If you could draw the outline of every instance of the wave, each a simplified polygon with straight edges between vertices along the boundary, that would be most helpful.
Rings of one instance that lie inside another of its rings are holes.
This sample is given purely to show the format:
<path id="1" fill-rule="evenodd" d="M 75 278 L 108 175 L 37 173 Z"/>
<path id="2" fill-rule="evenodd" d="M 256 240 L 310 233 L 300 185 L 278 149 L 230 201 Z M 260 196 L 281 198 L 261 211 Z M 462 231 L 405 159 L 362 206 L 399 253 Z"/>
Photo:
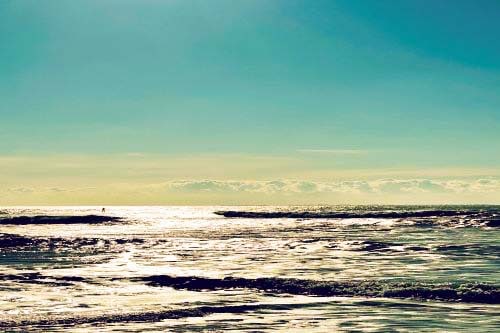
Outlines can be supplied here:
<path id="1" fill-rule="evenodd" d="M 228 277 L 221 279 L 190 276 L 186 277 L 176 277 L 165 275 L 157 275 L 142 278 L 143 281 L 152 286 L 162 286 L 195 291 L 229 289 L 239 288 L 252 289 L 281 294 L 287 294 L 321 296 L 351 296 L 374 297 L 407 298 L 461 302 L 500 304 L 500 286 L 478 283 L 464 283 L 432 284 L 412 282 L 354 281 L 350 282 L 336 281 L 325 281 L 277 278 L 255 278 L 257 279 Z"/>
<path id="2" fill-rule="evenodd" d="M 31 237 L 14 234 L 0 233 L 0 248 L 6 249 L 7 248 L 31 248 L 29 249 L 37 248 L 41 249 L 46 248 L 76 248 L 80 249 L 87 246 L 96 247 L 109 247 L 115 245 L 119 245 L 131 243 L 136 243 L 140 244 L 144 243 L 144 240 L 139 238 L 123 238 L 115 239 L 93 238 L 71 238 L 49 237 L 45 238 L 41 237 Z"/>
<path id="3" fill-rule="evenodd" d="M 471 215 L 471 211 L 443 210 L 425 210 L 423 211 L 373 211 L 367 212 L 345 211 L 330 211 L 326 212 L 322 211 L 275 211 L 271 212 L 257 211 L 216 211 L 215 214 L 234 218 L 341 218 L 345 219 L 352 218 L 401 218 L 424 217 L 445 217 L 456 216 Z"/>
<path id="4" fill-rule="evenodd" d="M 264 278 L 243 278 L 237 277 L 211 278 L 192 276 L 183 277 L 164 275 L 143 276 L 130 279 L 136 282 L 140 281 L 155 287 L 166 287 L 194 291 L 209 291 L 231 289 L 251 289 L 263 291 L 270 293 L 330 297 L 334 296 L 357 297 L 408 298 L 422 300 L 434 300 L 454 302 L 500 304 L 500 286 L 491 284 L 470 282 L 466 283 L 439 283 L 435 284 L 418 282 L 400 282 L 368 280 L 356 281 L 325 281 L 302 279 L 268 277 Z M 94 283 L 95 280 L 77 276 L 50 276 L 44 275 L 39 272 L 30 272 L 18 274 L 0 274 L 0 281 L 10 281 L 20 283 L 46 284 L 56 286 L 68 286 L 77 282 Z M 125 278 L 110 278 L 111 281 L 120 280 Z"/>
<path id="5" fill-rule="evenodd" d="M 390 283 L 375 281 L 342 282 L 273 278 L 262 278 L 252 279 L 228 277 L 221 279 L 197 277 L 174 277 L 163 275 L 157 275 L 133 279 L 146 282 L 153 286 L 166 286 L 178 289 L 185 289 L 195 291 L 241 288 L 254 289 L 279 294 L 289 294 L 315 296 L 343 296 L 364 297 L 409 298 L 423 300 L 431 300 L 496 304 L 500 303 L 499 286 L 474 283 L 452 284 Z M 274 303 L 270 304 L 260 303 L 233 305 L 208 305 L 185 308 L 135 312 L 71 314 L 49 314 L 35 317 L 11 316 L 0 316 L 0 328 L 71 326 L 89 324 L 101 324 L 132 322 L 156 322 L 168 319 L 176 319 L 192 317 L 201 317 L 213 314 L 232 313 L 244 313 L 252 311 L 271 310 L 289 310 L 331 303 L 322 301 L 320 302 L 286 304 Z M 93 282 L 84 278 L 72 276 L 51 277 L 36 272 L 13 275 L 0 275 L 0 280 L 47 284 L 53 286 L 61 287 L 80 282 Z"/>
<path id="6" fill-rule="evenodd" d="M 45 276 L 38 272 L 30 272 L 32 273 L 12 274 L 0 274 L 0 281 L 5 281 L 21 283 L 25 283 L 45 285 L 57 287 L 71 286 L 76 282 L 87 282 L 86 278 L 75 276 L 55 276 L 57 277 L 49 276 Z"/>
<path id="7" fill-rule="evenodd" d="M 495 227 L 500 227 L 500 217 L 497 212 L 480 210 L 440 210 L 421 210 L 389 211 L 385 210 L 373 211 L 359 211 L 355 210 L 349 211 L 326 211 L 322 210 L 314 211 L 235 211 L 215 211 L 214 214 L 223 216 L 229 218 L 271 219 L 281 218 L 304 219 L 322 218 L 323 219 L 366 219 L 370 218 L 379 219 L 412 219 L 415 225 L 422 226 L 433 226 L 437 224 L 444 226 L 458 226 L 465 227 L 472 226 Z"/>
<path id="8" fill-rule="evenodd" d="M 267 304 L 263 303 L 235 305 L 209 306 L 211 305 L 186 308 L 175 309 L 156 311 L 151 311 L 120 313 L 113 313 L 94 315 L 90 314 L 84 315 L 46 315 L 42 318 L 25 319 L 21 318 L 11 319 L 0 319 L 0 328 L 37 327 L 71 326 L 87 324 L 102 324 L 132 322 L 156 322 L 168 319 L 176 319 L 192 317 L 201 317 L 213 314 L 234 313 L 244 313 L 252 311 L 265 310 L 288 310 L 316 306 L 319 304 L 329 304 L 322 301 L 321 303 L 295 304 Z"/>
<path id="9" fill-rule="evenodd" d="M 123 219 L 119 217 L 96 215 L 70 216 L 55 216 L 39 215 L 37 216 L 18 216 L 0 217 L 0 225 L 6 224 L 13 225 L 45 224 L 94 224 L 108 222 L 117 222 Z"/>
<path id="10" fill-rule="evenodd" d="M 31 237 L 12 234 L 0 234 L 0 265 L 8 265 L 18 268 L 23 267 L 24 269 L 29 268 L 45 267 L 49 265 L 53 268 L 77 267 L 83 265 L 101 263 L 110 260 L 118 254 L 127 250 L 130 244 L 144 244 L 146 240 L 138 238 L 120 238 L 116 239 L 98 238 L 71 238 L 49 237 Z"/>

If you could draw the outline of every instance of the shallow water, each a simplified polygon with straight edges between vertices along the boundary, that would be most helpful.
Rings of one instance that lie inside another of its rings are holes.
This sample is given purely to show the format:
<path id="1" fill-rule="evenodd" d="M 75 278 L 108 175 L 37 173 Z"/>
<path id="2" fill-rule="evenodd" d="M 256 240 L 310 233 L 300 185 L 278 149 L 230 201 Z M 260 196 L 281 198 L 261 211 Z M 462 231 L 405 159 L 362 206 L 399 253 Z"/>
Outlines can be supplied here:
<path id="1" fill-rule="evenodd" d="M 12 216 L 73 216 L 100 215 L 100 207 L 33 207 L 0 209 L 0 326 L 11 331 L 37 330 L 82 332 L 98 326 L 100 331 L 151 331 L 164 330 L 176 332 L 204 331 L 333 331 L 401 332 L 424 331 L 494 331 L 500 329 L 498 287 L 500 280 L 500 228 L 494 226 L 500 215 L 500 207 L 474 207 L 108 207 L 105 215 L 122 219 L 103 223 L 64 223 L 64 218 L 56 223 L 12 225 Z M 295 212 L 292 216 L 266 216 L 226 217 L 213 213 L 218 211 Z M 152 276 L 191 277 L 188 281 L 205 278 L 201 287 L 189 283 L 159 284 L 149 283 Z M 415 214 L 410 212 L 431 210 L 457 213 Z M 270 278 L 268 285 L 251 282 L 262 277 Z M 231 286 L 224 277 L 244 278 Z M 341 211 L 342 217 L 330 216 Z"/>

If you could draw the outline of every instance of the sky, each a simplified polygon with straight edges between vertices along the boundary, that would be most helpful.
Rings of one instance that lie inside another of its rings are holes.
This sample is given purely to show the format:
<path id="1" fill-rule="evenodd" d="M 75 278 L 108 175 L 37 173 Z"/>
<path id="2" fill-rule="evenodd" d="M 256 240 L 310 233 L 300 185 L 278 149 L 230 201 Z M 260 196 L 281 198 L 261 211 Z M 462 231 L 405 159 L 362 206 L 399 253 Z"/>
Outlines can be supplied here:
<path id="1" fill-rule="evenodd" d="M 140 205 L 357 204 L 388 203 L 405 204 L 500 203 L 500 2 L 493 0 L 333 0 L 329 1 L 267 0 L 140 0 L 76 0 L 72 1 L 2 0 L 0 4 L 0 205 Z"/>

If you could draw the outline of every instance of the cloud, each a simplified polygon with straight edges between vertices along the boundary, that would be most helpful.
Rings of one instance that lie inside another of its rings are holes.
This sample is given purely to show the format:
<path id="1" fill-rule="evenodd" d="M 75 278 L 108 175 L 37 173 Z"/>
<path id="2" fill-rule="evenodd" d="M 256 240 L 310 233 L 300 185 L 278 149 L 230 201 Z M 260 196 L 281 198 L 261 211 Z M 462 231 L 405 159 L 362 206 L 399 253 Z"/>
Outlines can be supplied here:
<path id="1" fill-rule="evenodd" d="M 191 181 L 186 180 L 182 181 L 174 181 L 166 183 L 167 189 L 170 190 L 184 192 L 228 192 L 233 193 L 237 192 L 258 193 L 266 193 L 289 192 L 295 193 L 299 192 L 297 185 L 306 186 L 302 188 L 304 189 L 308 187 L 306 185 L 292 181 L 273 180 L 275 181 L 231 181 L 209 180 Z"/>
<path id="2" fill-rule="evenodd" d="M 391 195 L 404 196 L 426 194 L 454 194 L 458 195 L 477 194 L 494 194 L 498 197 L 500 193 L 500 178 L 456 179 L 394 179 L 388 178 L 386 179 L 363 180 L 323 181 L 298 180 L 290 179 L 262 180 L 216 180 L 212 179 L 198 180 L 174 180 L 153 184 L 110 184 L 103 187 L 99 186 L 89 187 L 28 187 L 22 186 L 0 189 L 0 193 L 20 196 L 37 195 L 45 196 L 54 194 L 69 195 L 99 193 L 109 191 L 120 193 L 139 193 L 145 195 L 165 193 L 178 194 L 207 194 L 211 195 L 224 194 L 252 194 L 256 196 L 263 195 L 282 195 L 289 196 L 322 194 L 320 195 L 336 194 L 348 197 L 352 195 L 381 196 Z"/>
<path id="3" fill-rule="evenodd" d="M 36 194 L 59 193 L 68 193 L 81 192 L 98 189 L 97 187 L 81 187 L 75 188 L 53 187 L 25 187 L 21 186 L 17 187 L 6 188 L 3 192 L 15 194 Z"/>
<path id="4" fill-rule="evenodd" d="M 218 180 L 175 180 L 163 184 L 169 191 L 175 192 L 224 193 L 261 193 L 266 194 L 329 193 L 376 194 L 448 193 L 481 193 L 500 192 L 500 179 L 452 180 L 418 179 L 379 179 L 368 181 L 357 180 L 324 182 L 297 180 L 244 181 Z"/>
<path id="5" fill-rule="evenodd" d="M 13 188 L 8 188 L 7 191 L 8 192 L 22 194 L 31 193 L 35 192 L 35 189 L 28 187 L 15 187 Z"/>
<path id="6" fill-rule="evenodd" d="M 366 180 L 353 180 L 319 181 L 291 179 L 257 180 L 224 180 L 218 179 L 190 180 L 173 180 L 155 183 L 107 183 L 89 187 L 71 186 L 67 184 L 63 186 L 16 186 L 0 188 L 0 197 L 4 205 L 43 205 L 47 204 L 96 205 L 110 204 L 125 205 L 166 205 L 173 204 L 177 205 L 202 204 L 212 205 L 275 204 L 323 204 L 327 203 L 352 204 L 418 204 L 433 203 L 437 204 L 462 203 L 500 203 L 500 177 L 482 178 L 478 177 L 474 179 L 468 178 L 445 179 L 415 178 L 401 179 L 389 178 Z"/>

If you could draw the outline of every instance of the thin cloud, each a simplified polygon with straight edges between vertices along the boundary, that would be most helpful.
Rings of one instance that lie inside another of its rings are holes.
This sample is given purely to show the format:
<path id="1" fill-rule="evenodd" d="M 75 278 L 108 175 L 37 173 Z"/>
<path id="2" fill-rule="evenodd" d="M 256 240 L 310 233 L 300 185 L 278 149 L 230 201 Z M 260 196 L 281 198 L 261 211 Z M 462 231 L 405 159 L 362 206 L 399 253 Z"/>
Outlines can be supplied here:
<path id="1" fill-rule="evenodd" d="M 297 151 L 301 153 L 322 154 L 346 155 L 354 155 L 365 154 L 369 152 L 366 150 L 346 149 L 298 149 Z"/>
<path id="2" fill-rule="evenodd" d="M 131 157 L 143 157 L 147 154 L 145 154 L 141 152 L 129 152 L 125 154 L 126 156 Z"/>

